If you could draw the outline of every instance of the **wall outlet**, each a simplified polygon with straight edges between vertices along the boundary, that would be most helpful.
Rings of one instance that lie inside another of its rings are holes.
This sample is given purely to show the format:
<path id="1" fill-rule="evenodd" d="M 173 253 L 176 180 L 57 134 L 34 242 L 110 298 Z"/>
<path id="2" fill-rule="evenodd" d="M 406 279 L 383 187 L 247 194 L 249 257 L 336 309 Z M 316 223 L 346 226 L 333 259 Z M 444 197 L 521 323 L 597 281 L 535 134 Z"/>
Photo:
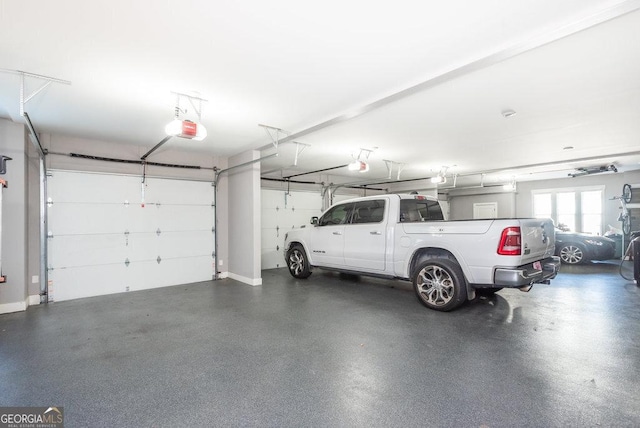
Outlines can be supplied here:
<path id="1" fill-rule="evenodd" d="M 125 289 L 125 291 L 128 291 L 126 292 L 130 291 L 130 287 L 128 286 L 126 286 Z"/>
<path id="2" fill-rule="evenodd" d="M 39 283 L 39 276 L 37 275 L 33 275 L 32 278 L 32 284 L 36 284 Z"/>
<path id="3" fill-rule="evenodd" d="M 218 262 L 219 266 L 223 266 L 223 261 L 221 258 Z"/>

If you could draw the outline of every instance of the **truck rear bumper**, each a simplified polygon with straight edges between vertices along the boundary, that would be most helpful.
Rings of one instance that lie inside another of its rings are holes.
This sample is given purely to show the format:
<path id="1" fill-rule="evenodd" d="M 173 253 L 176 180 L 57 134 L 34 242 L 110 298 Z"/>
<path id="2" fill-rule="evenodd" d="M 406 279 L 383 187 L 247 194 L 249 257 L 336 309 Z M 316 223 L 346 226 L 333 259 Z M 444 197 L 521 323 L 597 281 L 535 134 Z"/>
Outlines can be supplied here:
<path id="1" fill-rule="evenodd" d="M 494 285 L 501 287 L 509 287 L 514 288 L 527 286 L 536 283 L 544 283 L 556 277 L 560 267 L 560 257 L 553 256 L 540 261 L 539 267 L 534 263 L 512 268 L 496 268 L 494 275 Z"/>

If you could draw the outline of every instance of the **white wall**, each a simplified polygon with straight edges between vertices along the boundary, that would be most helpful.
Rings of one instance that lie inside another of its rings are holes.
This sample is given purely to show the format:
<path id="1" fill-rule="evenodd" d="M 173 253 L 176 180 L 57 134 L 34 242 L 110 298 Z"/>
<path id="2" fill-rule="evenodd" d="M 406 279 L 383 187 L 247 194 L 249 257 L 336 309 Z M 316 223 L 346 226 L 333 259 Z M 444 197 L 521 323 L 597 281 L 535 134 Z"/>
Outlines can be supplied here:
<path id="1" fill-rule="evenodd" d="M 13 158 L 7 164 L 7 173 L 1 177 L 8 182 L 8 187 L 3 190 L 2 217 L 2 273 L 7 279 L 5 283 L 0 283 L 0 313 L 4 313 L 25 310 L 28 304 L 27 257 L 27 198 L 28 194 L 27 177 L 27 165 L 26 144 L 30 142 L 26 140 L 26 131 L 24 126 L 0 118 L 0 154 Z"/>
<path id="2" fill-rule="evenodd" d="M 474 204 L 479 203 L 497 203 L 498 210 L 497 214 L 497 218 L 511 218 L 516 216 L 515 203 L 515 193 L 511 192 L 507 193 L 500 193 L 477 195 L 449 196 L 449 220 L 473 219 Z"/>
<path id="3" fill-rule="evenodd" d="M 260 191 L 260 162 L 255 163 L 233 169 L 227 172 L 229 196 L 228 200 L 229 214 L 228 230 L 229 236 L 229 277 L 251 285 L 262 285 L 260 252 L 261 242 Z M 237 166 L 260 158 L 260 153 L 256 151 L 248 151 L 229 159 L 229 167 Z"/>

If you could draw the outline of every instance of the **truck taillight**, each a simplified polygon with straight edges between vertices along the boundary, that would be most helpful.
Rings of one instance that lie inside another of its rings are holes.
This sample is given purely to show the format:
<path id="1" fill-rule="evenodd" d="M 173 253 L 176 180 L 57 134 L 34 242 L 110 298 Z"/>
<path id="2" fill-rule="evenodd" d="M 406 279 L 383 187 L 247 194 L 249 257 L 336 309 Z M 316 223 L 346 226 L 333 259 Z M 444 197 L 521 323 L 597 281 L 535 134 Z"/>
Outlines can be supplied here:
<path id="1" fill-rule="evenodd" d="M 521 255 L 521 232 L 520 227 L 508 227 L 503 230 L 498 248 L 498 254 L 503 255 Z"/>

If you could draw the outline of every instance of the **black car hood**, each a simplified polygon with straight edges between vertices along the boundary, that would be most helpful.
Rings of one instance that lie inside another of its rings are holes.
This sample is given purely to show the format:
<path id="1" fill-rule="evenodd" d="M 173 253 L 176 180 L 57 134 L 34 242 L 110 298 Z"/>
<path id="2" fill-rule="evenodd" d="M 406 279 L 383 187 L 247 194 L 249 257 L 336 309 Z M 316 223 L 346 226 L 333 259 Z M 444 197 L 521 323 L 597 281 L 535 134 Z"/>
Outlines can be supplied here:
<path id="1" fill-rule="evenodd" d="M 593 235 L 585 233 L 566 232 L 562 232 L 556 231 L 556 240 L 565 240 L 577 239 L 581 241 L 587 239 L 595 241 L 607 242 L 611 243 L 615 243 L 615 241 L 609 238 L 597 235 Z"/>

